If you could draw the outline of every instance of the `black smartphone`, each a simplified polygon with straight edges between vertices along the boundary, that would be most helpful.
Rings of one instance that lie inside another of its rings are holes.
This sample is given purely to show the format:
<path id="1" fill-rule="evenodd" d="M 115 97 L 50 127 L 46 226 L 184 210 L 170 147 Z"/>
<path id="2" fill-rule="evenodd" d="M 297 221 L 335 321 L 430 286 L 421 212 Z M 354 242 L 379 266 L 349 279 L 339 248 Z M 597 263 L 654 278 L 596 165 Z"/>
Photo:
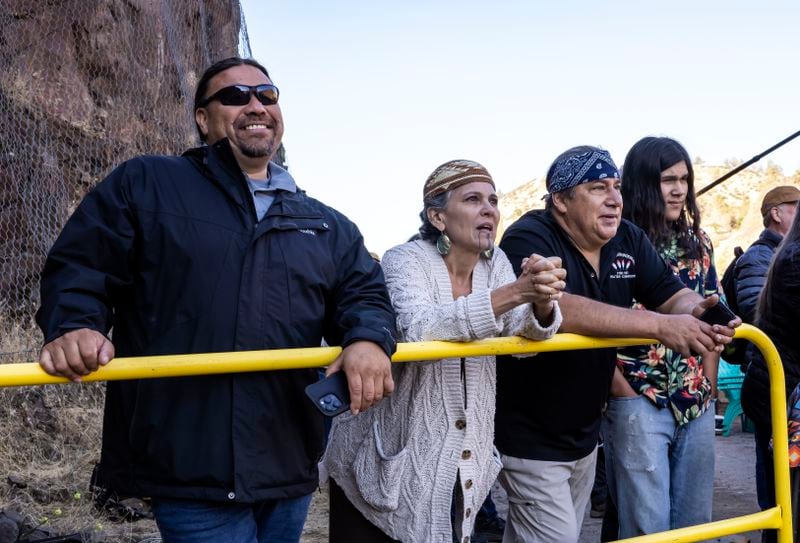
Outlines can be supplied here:
<path id="1" fill-rule="evenodd" d="M 735 319 L 736 315 L 724 304 L 720 301 L 715 305 L 705 310 L 701 315 L 699 319 L 709 324 L 717 324 L 727 326 L 730 321 Z"/>
<path id="2" fill-rule="evenodd" d="M 332 417 L 347 411 L 350 407 L 350 398 L 347 378 L 345 372 L 341 370 L 306 387 L 304 391 L 314 404 L 324 415 Z"/>

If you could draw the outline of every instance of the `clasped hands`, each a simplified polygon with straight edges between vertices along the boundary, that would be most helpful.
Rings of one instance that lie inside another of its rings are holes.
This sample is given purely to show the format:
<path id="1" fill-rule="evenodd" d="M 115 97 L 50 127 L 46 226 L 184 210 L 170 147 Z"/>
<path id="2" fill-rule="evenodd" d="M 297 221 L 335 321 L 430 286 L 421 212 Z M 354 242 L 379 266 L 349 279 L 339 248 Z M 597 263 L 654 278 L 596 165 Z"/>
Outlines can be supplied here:
<path id="1" fill-rule="evenodd" d="M 557 300 L 561 298 L 562 293 L 566 285 L 565 281 L 567 272 L 562 266 L 562 259 L 557 256 L 545 257 L 534 253 L 523 259 L 521 265 L 521 272 L 516 282 L 525 303 L 532 303 L 537 317 L 550 315 Z"/>

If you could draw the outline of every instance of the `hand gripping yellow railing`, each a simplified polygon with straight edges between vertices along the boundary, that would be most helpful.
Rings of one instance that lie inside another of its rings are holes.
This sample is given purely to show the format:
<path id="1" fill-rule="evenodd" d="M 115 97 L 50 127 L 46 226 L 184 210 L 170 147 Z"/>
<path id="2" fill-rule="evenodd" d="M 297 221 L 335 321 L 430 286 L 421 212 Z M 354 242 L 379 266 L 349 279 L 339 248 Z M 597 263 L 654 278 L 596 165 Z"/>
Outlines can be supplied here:
<path id="1" fill-rule="evenodd" d="M 763 354 L 769 370 L 775 471 L 776 506 L 754 514 L 625 540 L 638 543 L 687 543 L 765 528 L 778 529 L 778 543 L 792 543 L 792 529 L 789 481 L 787 422 L 783 370 L 777 350 L 767 336 L 755 327 L 743 325 L 737 330 L 736 337 L 752 341 Z M 184 355 L 172 355 L 114 359 L 110 364 L 83 378 L 84 382 L 168 377 L 318 367 L 331 363 L 342 350 L 338 347 L 313 348 Z M 654 343 L 651 339 L 626 338 L 620 339 L 596 338 L 572 334 L 558 334 L 549 340 L 532 341 L 516 337 L 488 339 L 466 343 L 438 342 L 400 343 L 392 362 L 406 362 L 464 356 L 514 354 L 627 346 Z M 66 379 L 53 377 L 44 373 L 36 363 L 0 364 L 0 386 L 19 386 L 68 383 Z"/>

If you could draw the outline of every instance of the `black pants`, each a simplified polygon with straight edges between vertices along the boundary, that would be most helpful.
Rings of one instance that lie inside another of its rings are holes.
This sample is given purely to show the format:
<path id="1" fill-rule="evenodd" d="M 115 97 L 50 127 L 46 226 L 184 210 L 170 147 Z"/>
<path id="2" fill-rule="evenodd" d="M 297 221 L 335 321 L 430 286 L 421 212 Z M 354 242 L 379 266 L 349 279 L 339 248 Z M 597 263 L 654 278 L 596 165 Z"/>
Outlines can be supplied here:
<path id="1" fill-rule="evenodd" d="M 601 530 L 600 541 L 603 543 L 619 540 L 618 511 L 609 491 L 608 482 L 608 477 L 611 475 L 607 473 L 605 458 L 605 447 L 601 445 L 598 449 L 595 480 L 591 495 L 591 503 L 593 508 L 598 507 L 602 507 L 604 511 Z"/>
<path id="2" fill-rule="evenodd" d="M 329 543 L 398 543 L 369 521 L 356 509 L 333 479 L 329 478 L 330 513 L 329 518 Z"/>
<path id="3" fill-rule="evenodd" d="M 756 481 L 759 506 L 763 509 L 774 507 L 776 504 L 774 480 L 774 465 L 772 451 L 769 444 L 772 436 L 771 430 L 771 426 L 756 424 L 754 436 L 756 447 Z M 762 530 L 762 543 L 775 543 L 777 540 L 777 530 Z"/>

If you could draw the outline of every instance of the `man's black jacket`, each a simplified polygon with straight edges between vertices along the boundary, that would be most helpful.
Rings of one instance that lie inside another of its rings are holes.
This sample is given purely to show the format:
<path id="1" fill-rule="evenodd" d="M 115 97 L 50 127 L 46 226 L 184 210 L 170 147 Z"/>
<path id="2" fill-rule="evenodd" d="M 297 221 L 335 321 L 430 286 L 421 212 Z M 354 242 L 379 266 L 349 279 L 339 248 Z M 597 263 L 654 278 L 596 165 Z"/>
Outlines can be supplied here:
<path id="1" fill-rule="evenodd" d="M 735 281 L 736 301 L 743 321 L 751 324 L 755 322 L 755 316 L 759 295 L 765 283 L 768 269 L 776 250 L 782 239 L 781 235 L 769 229 L 764 229 L 760 234 L 757 242 L 753 243 L 739 258 L 735 265 Z"/>
<path id="2" fill-rule="evenodd" d="M 122 164 L 87 196 L 70 219 L 48 256 L 41 283 L 42 305 L 36 318 L 48 342 L 73 329 L 90 328 L 105 334 L 112 328 L 117 357 L 321 346 L 324 337 L 328 344 L 345 346 L 357 340 L 373 340 L 390 355 L 394 350 L 395 320 L 380 268 L 368 254 L 358 229 L 343 215 L 300 192 L 279 192 L 267 215 L 257 223 L 251 196 L 226 139 L 210 147 L 192 149 L 180 157 L 140 157 Z M 318 378 L 316 369 L 309 369 L 108 383 L 98 483 L 126 494 L 245 502 L 300 496 L 317 487 L 317 461 L 323 449 L 323 421 L 304 394 L 304 387 Z"/>

